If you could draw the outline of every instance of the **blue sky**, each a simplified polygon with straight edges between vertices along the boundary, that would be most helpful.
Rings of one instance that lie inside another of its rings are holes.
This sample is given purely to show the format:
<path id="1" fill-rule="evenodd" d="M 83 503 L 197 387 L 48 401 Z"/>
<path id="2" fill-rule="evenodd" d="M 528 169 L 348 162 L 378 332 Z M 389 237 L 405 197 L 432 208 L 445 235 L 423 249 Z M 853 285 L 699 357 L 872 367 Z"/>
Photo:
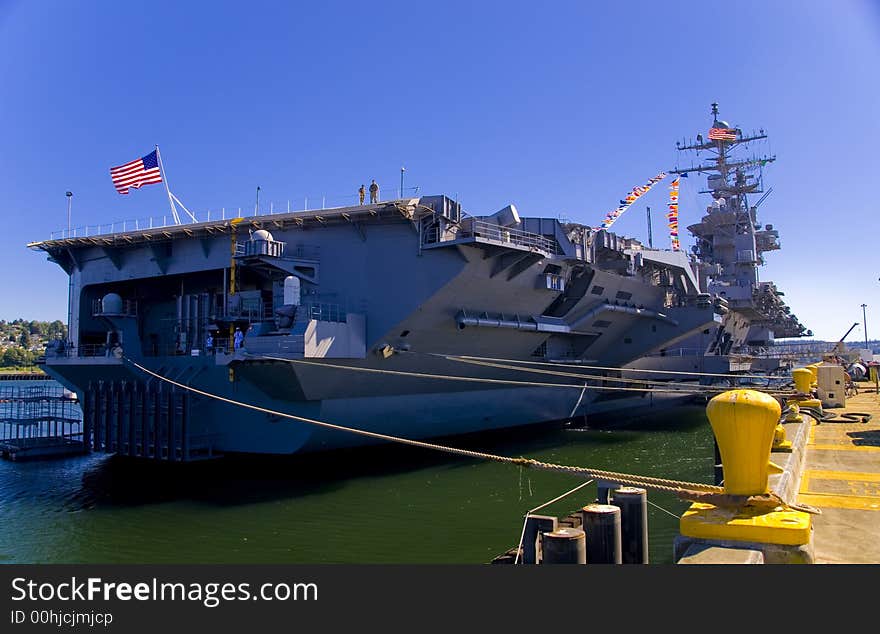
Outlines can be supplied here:
<path id="1" fill-rule="evenodd" d="M 395 192 L 405 165 L 406 185 L 458 197 L 472 214 L 490 213 L 513 202 L 523 215 L 561 216 L 595 226 L 632 187 L 677 164 L 675 141 L 707 131 L 710 102 L 719 102 L 722 118 L 747 130 L 764 128 L 771 137 L 766 149 L 779 160 L 765 169 L 765 184 L 774 191 L 759 209 L 759 220 L 778 228 L 784 250 L 767 254 L 760 279 L 776 281 L 797 316 L 820 338 L 838 339 L 867 307 L 869 338 L 880 337 L 880 268 L 878 264 L 877 145 L 880 140 L 880 7 L 869 1 L 599 2 L 288 3 L 280 2 L 70 2 L 0 0 L 0 215 L 0 266 L 5 273 L 0 318 L 66 319 L 67 278 L 61 270 L 24 246 L 67 226 L 67 190 L 71 190 L 73 227 L 169 213 L 164 188 L 155 184 L 122 197 L 115 192 L 107 170 L 160 147 L 171 189 L 193 211 L 252 208 L 259 185 L 261 207 L 317 205 L 353 198 L 359 185 L 375 177 L 385 194 Z M 645 205 L 653 207 L 655 246 L 670 246 L 663 217 L 667 182 L 640 199 L 613 225 L 616 232 L 646 240 Z M 680 212 L 682 247 L 694 244 L 685 227 L 699 220 L 707 203 L 693 179 L 683 183 Z M 847 341 L 865 338 L 860 324 Z"/>

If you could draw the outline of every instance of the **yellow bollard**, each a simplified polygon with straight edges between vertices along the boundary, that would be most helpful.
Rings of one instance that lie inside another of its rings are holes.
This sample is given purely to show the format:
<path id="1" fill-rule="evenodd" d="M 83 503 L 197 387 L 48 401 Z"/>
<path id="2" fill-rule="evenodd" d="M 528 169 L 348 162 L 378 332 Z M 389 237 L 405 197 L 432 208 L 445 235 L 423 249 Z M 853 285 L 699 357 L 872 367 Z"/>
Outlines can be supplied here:
<path id="1" fill-rule="evenodd" d="M 806 366 L 806 369 L 811 372 L 811 387 L 816 387 L 818 384 L 818 368 L 821 363 L 816 363 Z"/>
<path id="2" fill-rule="evenodd" d="M 803 417 L 800 413 L 800 408 L 797 402 L 788 403 L 789 407 L 789 411 L 786 416 L 786 422 L 803 422 Z"/>
<path id="3" fill-rule="evenodd" d="M 821 410 L 821 401 L 812 397 L 812 390 L 814 386 L 817 375 L 817 368 L 814 366 L 808 366 L 804 368 L 799 368 L 792 371 L 792 375 L 795 385 L 796 391 L 803 396 L 796 397 L 800 405 L 806 407 L 812 407 Z"/>
<path id="4" fill-rule="evenodd" d="M 812 522 L 809 514 L 779 506 L 771 508 L 749 502 L 748 497 L 769 494 L 769 473 L 780 473 L 782 469 L 770 461 L 770 453 L 774 440 L 781 440 L 777 426 L 781 413 L 781 408 L 777 400 L 766 394 L 752 390 L 732 390 L 713 397 L 707 407 L 707 413 L 720 451 L 724 474 L 724 494 L 742 497 L 742 503 L 732 507 L 696 502 L 680 518 L 680 532 L 682 537 L 711 542 L 725 542 L 735 541 L 775 545 L 781 548 L 791 547 L 792 561 L 812 559 L 801 552 L 811 540 Z"/>
<path id="5" fill-rule="evenodd" d="M 794 449 L 791 441 L 787 440 L 786 433 L 784 426 L 781 423 L 776 425 L 772 445 L 772 451 L 783 452 L 790 452 Z"/>
<path id="6" fill-rule="evenodd" d="M 813 374 L 806 368 L 799 368 L 792 371 L 792 375 L 795 385 L 796 391 L 803 394 L 810 394 Z"/>
<path id="7" fill-rule="evenodd" d="M 776 426 L 781 414 L 781 408 L 777 400 L 766 394 L 752 390 L 742 389 L 725 392 L 714 397 L 707 406 L 707 413 L 719 447 L 724 471 L 724 488 L 726 493 L 732 495 L 761 495 L 768 492 L 768 478 L 771 471 L 778 473 L 782 470 L 769 461 Z"/>

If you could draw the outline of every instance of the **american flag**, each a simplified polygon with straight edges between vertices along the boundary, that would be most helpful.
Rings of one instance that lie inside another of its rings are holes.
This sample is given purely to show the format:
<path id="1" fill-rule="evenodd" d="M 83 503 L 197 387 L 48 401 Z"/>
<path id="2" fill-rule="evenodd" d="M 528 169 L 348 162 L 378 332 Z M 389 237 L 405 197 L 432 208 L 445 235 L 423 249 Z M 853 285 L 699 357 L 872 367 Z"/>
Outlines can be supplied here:
<path id="1" fill-rule="evenodd" d="M 129 194 L 129 188 L 139 188 L 143 185 L 163 182 L 159 167 L 157 151 L 154 151 L 143 157 L 120 166 L 110 168 L 111 178 L 119 194 Z"/>
<path id="2" fill-rule="evenodd" d="M 714 140 L 718 140 L 735 141 L 737 137 L 735 129 L 723 128 L 716 128 L 714 127 L 709 130 L 708 135 L 709 139 Z"/>

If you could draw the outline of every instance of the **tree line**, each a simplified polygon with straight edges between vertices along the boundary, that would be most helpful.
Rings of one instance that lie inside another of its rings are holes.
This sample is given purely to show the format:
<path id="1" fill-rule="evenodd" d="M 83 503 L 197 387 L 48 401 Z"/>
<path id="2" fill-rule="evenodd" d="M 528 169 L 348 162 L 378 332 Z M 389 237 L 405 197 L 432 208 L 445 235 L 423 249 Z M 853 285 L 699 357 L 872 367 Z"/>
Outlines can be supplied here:
<path id="1" fill-rule="evenodd" d="M 37 360 L 44 352 L 46 344 L 53 339 L 67 340 L 67 326 L 59 320 L 50 321 L 30 320 L 20 318 L 12 321 L 0 320 L 0 367 L 14 367 L 18 368 L 34 366 Z"/>

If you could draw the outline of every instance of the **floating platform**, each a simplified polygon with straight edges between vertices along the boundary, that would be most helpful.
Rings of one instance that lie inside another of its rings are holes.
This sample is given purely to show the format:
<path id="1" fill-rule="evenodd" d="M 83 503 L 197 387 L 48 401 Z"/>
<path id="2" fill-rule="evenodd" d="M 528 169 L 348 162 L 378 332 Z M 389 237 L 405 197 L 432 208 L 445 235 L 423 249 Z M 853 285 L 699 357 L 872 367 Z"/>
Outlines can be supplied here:
<path id="1" fill-rule="evenodd" d="M 20 441 L 12 442 L 0 442 L 0 457 L 14 461 L 34 460 L 79 455 L 87 453 L 82 440 L 67 438 L 40 438 L 38 442 L 24 443 Z"/>
<path id="2" fill-rule="evenodd" d="M 0 381 L 46 381 L 53 380 L 53 378 L 42 372 L 13 372 L 11 373 L 0 373 Z"/>
<path id="3" fill-rule="evenodd" d="M 86 453 L 89 449 L 84 442 L 82 413 L 76 395 L 53 382 L 35 386 L 0 386 L 0 457 L 17 461 L 59 457 Z"/>

